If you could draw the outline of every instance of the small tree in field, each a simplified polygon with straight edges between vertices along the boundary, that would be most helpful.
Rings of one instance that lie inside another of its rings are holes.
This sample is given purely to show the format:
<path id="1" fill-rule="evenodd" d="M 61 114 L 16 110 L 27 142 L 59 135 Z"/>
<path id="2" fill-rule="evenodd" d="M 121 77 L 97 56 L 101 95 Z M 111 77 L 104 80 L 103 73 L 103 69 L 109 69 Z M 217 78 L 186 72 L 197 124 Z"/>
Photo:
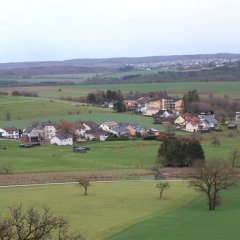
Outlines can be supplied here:
<path id="1" fill-rule="evenodd" d="M 160 197 L 159 195 L 160 199 L 162 199 L 162 195 L 164 191 L 165 190 L 169 188 L 170 188 L 170 184 L 167 182 L 161 182 L 157 184 L 156 187 L 157 188 L 158 188 L 160 192 Z"/>
<path id="2" fill-rule="evenodd" d="M 214 137 L 211 143 L 213 145 L 216 147 L 220 145 L 220 143 L 219 139 L 218 139 L 215 137 Z"/>
<path id="3" fill-rule="evenodd" d="M 239 150 L 235 148 L 236 149 L 234 149 L 230 152 L 230 156 L 229 156 L 231 164 L 232 164 L 232 168 L 236 167 L 236 165 L 238 162 L 240 158 L 240 152 Z"/>
<path id="4" fill-rule="evenodd" d="M 191 181 L 190 186 L 191 186 L 198 191 L 202 192 L 206 195 L 208 202 L 208 208 L 210 211 L 215 210 L 216 206 L 220 205 L 220 198 L 219 193 L 221 190 L 225 190 L 232 186 L 234 184 L 231 180 L 231 166 L 223 160 L 215 159 L 211 160 L 209 160 L 196 166 L 196 173 L 195 180 Z"/>
<path id="5" fill-rule="evenodd" d="M 54 217 L 51 213 L 49 209 L 45 209 L 42 213 L 34 208 L 29 208 L 25 212 L 20 204 L 20 206 L 9 207 L 9 216 L 5 217 L 0 216 L 0 240 L 86 240 L 81 234 L 75 235 L 70 234 L 68 230 L 69 226 L 68 222 L 65 218 L 61 217 Z"/>
<path id="6" fill-rule="evenodd" d="M 84 179 L 80 179 L 78 183 L 79 183 L 79 186 L 84 188 L 85 192 L 84 190 L 84 195 L 88 195 L 87 191 L 89 186 L 90 186 L 90 182 L 88 180 Z"/>

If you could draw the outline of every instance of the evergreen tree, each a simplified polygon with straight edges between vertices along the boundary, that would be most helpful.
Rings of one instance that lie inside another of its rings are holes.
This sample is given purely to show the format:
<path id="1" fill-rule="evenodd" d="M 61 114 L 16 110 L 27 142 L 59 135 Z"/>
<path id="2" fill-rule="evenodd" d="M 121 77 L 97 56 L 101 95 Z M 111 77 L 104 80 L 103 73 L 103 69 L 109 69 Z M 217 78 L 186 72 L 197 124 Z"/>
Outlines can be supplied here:
<path id="1" fill-rule="evenodd" d="M 158 161 L 162 166 L 169 167 L 180 167 L 191 166 L 197 160 L 204 160 L 205 158 L 203 150 L 201 145 L 199 141 L 183 142 L 185 141 L 175 140 L 177 139 L 171 140 L 167 139 L 162 142 L 158 151 Z"/>

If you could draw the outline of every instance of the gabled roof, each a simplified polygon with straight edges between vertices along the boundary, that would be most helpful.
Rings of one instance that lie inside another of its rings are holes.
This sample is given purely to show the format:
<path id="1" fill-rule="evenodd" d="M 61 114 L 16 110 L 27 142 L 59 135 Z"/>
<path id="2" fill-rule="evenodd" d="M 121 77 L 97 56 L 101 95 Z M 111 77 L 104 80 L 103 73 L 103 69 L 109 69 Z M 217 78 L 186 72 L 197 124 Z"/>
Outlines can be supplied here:
<path id="1" fill-rule="evenodd" d="M 31 133 L 31 131 L 35 128 L 31 127 L 28 127 L 24 129 L 23 132 L 24 133 Z"/>
<path id="2" fill-rule="evenodd" d="M 78 122 L 73 125 L 75 126 L 73 126 L 75 130 L 85 130 L 86 128 L 83 124 L 82 122 Z"/>
<path id="3" fill-rule="evenodd" d="M 45 127 L 50 126 L 56 127 L 50 122 L 43 122 L 39 124 L 36 126 L 36 129 L 41 130 L 43 130 Z"/>
<path id="4" fill-rule="evenodd" d="M 99 125 L 92 121 L 83 121 L 85 122 L 81 122 L 86 125 L 92 129 L 98 128 L 99 126 Z"/>
<path id="5" fill-rule="evenodd" d="M 131 126 L 134 130 L 139 131 L 144 130 L 144 129 L 141 125 L 137 124 L 132 124 L 128 125 Z"/>
<path id="6" fill-rule="evenodd" d="M 118 126 L 118 123 L 117 123 L 113 121 L 107 121 L 101 124 L 107 125 L 110 129 L 111 128 Z"/>
<path id="7" fill-rule="evenodd" d="M 109 134 L 105 131 L 101 129 L 97 128 L 95 129 L 93 129 L 85 131 L 85 134 L 100 135 L 105 135 Z"/>
<path id="8" fill-rule="evenodd" d="M 4 127 L 6 128 L 1 128 L 4 130 L 9 133 L 16 131 L 18 131 L 20 130 L 15 127 Z"/>
<path id="9" fill-rule="evenodd" d="M 58 133 L 54 136 L 61 140 L 65 140 L 73 137 L 72 136 L 71 134 L 66 134 Z"/>
<path id="10" fill-rule="evenodd" d="M 145 104 L 145 103 L 149 102 L 150 98 L 151 97 L 142 97 L 136 100 L 137 103 L 141 103 Z"/>

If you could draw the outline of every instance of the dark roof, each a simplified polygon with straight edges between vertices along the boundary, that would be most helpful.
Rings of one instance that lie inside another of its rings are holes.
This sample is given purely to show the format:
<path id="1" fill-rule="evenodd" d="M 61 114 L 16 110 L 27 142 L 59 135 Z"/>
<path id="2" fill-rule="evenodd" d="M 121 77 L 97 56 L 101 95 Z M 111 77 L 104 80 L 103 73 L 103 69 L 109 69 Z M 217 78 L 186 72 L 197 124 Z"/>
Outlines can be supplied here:
<path id="1" fill-rule="evenodd" d="M 79 130 L 83 129 L 83 130 L 87 128 L 83 125 L 83 123 L 82 122 L 78 122 L 74 124 L 74 129 Z"/>
<path id="2" fill-rule="evenodd" d="M 92 129 L 98 128 L 99 126 L 99 125 L 92 121 L 83 121 L 85 122 L 81 122 L 83 123 L 90 127 Z"/>
<path id="3" fill-rule="evenodd" d="M 197 115 L 207 115 L 205 116 L 210 115 L 214 115 L 214 112 L 211 110 L 200 110 Z"/>
<path id="4" fill-rule="evenodd" d="M 18 131 L 20 130 L 15 127 L 4 127 L 6 128 L 1 128 L 3 129 L 7 132 L 10 133 L 11 132 Z"/>
<path id="5" fill-rule="evenodd" d="M 101 129 L 97 128 L 95 129 L 93 129 L 85 131 L 86 134 L 107 134 L 107 132 Z"/>
<path id="6" fill-rule="evenodd" d="M 24 133 L 31 133 L 31 132 L 33 129 L 33 127 L 28 127 L 24 129 L 23 132 Z"/>
<path id="7" fill-rule="evenodd" d="M 158 111 L 160 112 L 157 113 L 157 115 L 161 115 L 165 113 L 163 112 L 168 112 L 170 114 L 174 113 L 170 110 L 166 110 L 162 109 Z"/>
<path id="8" fill-rule="evenodd" d="M 55 137 L 56 137 L 61 140 L 65 140 L 69 138 L 72 138 L 72 135 L 71 134 L 67 134 L 57 133 Z"/>

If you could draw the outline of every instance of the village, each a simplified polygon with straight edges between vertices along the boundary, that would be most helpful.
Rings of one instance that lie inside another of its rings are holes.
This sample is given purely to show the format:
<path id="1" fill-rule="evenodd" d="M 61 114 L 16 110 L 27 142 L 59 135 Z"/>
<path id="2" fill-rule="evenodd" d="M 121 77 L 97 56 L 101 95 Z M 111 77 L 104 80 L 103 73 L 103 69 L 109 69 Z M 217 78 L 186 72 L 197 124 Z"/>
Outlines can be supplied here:
<path id="1" fill-rule="evenodd" d="M 219 126 L 219 122 L 215 117 L 214 111 L 208 110 L 203 110 L 194 115 L 189 113 L 183 112 L 183 100 L 163 99 L 147 97 L 141 97 L 136 100 L 123 100 L 126 109 L 144 117 L 151 117 L 156 125 L 156 128 L 149 128 L 147 129 L 137 123 L 117 122 L 111 120 L 98 124 L 92 121 L 80 121 L 73 123 L 62 120 L 58 123 L 52 123 L 51 121 L 39 123 L 36 123 L 23 129 L 19 129 L 13 126 L 0 128 L 0 138 L 5 139 L 11 139 L 18 140 L 24 143 L 45 143 L 62 146 L 67 145 L 72 145 L 76 142 L 116 140 L 145 139 L 157 139 L 161 141 L 162 137 L 172 133 L 171 131 L 183 131 L 192 133 L 197 132 L 204 133 L 208 133 L 211 131 L 223 131 Z M 227 129 L 237 129 L 237 124 L 229 122 L 226 122 Z M 113 108 L 114 103 L 111 101 L 102 103 L 102 107 Z M 240 112 L 236 112 L 235 120 L 238 121 L 240 118 Z M 165 131 L 158 129 L 159 123 L 165 127 Z M 21 144 L 21 146 L 30 147 L 35 146 L 34 144 Z"/>

